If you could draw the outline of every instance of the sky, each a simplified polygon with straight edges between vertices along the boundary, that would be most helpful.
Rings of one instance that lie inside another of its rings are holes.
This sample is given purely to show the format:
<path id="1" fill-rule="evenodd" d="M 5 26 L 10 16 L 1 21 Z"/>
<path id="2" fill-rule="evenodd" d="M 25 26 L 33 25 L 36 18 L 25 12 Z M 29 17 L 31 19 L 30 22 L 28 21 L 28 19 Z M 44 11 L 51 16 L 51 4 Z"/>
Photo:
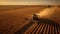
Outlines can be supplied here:
<path id="1" fill-rule="evenodd" d="M 0 0 L 1 1 L 60 1 L 60 0 Z"/>
<path id="2" fill-rule="evenodd" d="M 60 5 L 60 0 L 0 0 L 0 5 Z"/>

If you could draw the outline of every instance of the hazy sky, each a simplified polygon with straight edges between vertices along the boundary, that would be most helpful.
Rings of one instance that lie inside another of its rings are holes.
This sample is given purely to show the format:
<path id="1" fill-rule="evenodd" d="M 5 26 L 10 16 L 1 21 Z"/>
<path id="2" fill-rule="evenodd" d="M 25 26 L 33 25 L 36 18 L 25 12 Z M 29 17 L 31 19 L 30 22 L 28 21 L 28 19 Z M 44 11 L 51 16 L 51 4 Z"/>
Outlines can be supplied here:
<path id="1" fill-rule="evenodd" d="M 60 1 L 60 0 L 0 0 L 1 1 Z"/>
<path id="2" fill-rule="evenodd" d="M 42 5 L 40 4 L 45 5 L 43 4 L 48 5 L 59 5 L 60 4 L 60 0 L 0 0 L 0 5 Z"/>

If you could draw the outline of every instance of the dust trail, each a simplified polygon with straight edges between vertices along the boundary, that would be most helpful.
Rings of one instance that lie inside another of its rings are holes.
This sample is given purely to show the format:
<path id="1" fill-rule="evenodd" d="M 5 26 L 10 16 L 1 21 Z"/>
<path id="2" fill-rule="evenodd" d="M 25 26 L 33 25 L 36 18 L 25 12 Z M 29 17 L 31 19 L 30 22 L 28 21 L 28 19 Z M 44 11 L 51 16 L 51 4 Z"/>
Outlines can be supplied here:
<path id="1" fill-rule="evenodd" d="M 60 8 L 58 7 L 50 7 L 52 8 L 47 8 L 43 10 L 36 14 L 39 15 L 40 18 L 47 18 L 54 21 L 59 22 L 60 25 Z"/>

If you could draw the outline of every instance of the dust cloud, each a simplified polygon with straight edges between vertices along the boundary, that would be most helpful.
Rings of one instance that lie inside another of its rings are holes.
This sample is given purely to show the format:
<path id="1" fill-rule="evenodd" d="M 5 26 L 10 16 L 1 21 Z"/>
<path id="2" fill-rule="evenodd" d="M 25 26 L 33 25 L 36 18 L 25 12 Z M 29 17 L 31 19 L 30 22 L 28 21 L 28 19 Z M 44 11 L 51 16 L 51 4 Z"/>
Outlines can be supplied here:
<path id="1" fill-rule="evenodd" d="M 51 20 L 53 20 L 59 23 L 60 25 L 60 8 L 58 7 L 50 7 L 52 8 L 47 8 L 43 10 L 39 13 L 37 14 L 40 15 L 40 18 L 47 18 Z"/>

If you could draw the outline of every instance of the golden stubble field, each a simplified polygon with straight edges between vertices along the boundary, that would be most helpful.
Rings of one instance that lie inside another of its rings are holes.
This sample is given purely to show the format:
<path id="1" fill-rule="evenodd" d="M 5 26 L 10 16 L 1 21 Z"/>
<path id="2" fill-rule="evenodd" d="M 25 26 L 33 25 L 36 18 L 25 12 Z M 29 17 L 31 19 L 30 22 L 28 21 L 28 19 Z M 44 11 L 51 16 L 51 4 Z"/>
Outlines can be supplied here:
<path id="1" fill-rule="evenodd" d="M 29 22 L 24 19 L 25 17 L 30 18 L 31 18 L 33 13 L 39 13 L 40 11 L 41 10 L 47 7 L 43 6 L 0 6 L 1 7 L 0 10 L 0 33 L 5 34 L 12 34 L 21 28 L 25 25 L 28 24 L 28 23 Z"/>
<path id="2" fill-rule="evenodd" d="M 60 13 L 59 11 L 60 9 L 58 8 L 57 9 L 53 10 L 54 8 L 52 7 L 52 10 L 54 14 L 53 15 L 51 15 L 52 12 L 51 11 L 49 11 L 49 8 L 47 8 L 47 6 L 10 6 L 10 5 L 8 5 L 6 6 L 6 5 L 5 6 L 0 6 L 0 34 L 2 33 L 2 34 L 13 34 L 15 32 L 21 29 L 23 26 L 25 26 L 26 24 L 28 24 L 29 21 L 27 21 L 25 20 L 25 17 L 29 18 L 30 19 L 32 18 L 32 14 L 37 13 L 37 14 L 40 14 L 40 16 L 42 16 L 42 17 L 47 17 L 48 19 L 52 19 L 52 17 L 51 16 L 55 16 L 58 15 L 59 16 Z M 59 18 L 53 18 L 53 20 L 56 19 L 60 20 Z M 40 10 L 42 13 L 40 13 Z M 51 12 L 51 13 L 48 13 L 48 12 Z M 56 14 L 59 13 L 59 14 Z M 47 14 L 48 14 L 48 17 Z M 43 14 L 43 13 L 45 13 Z M 46 8 L 47 8 L 47 9 Z M 56 11 L 55 11 L 56 10 Z M 48 11 L 48 12 L 47 12 Z M 43 15 L 43 16 L 42 15 Z M 50 15 L 51 15 L 51 16 Z M 51 17 L 51 18 L 50 18 Z"/>

